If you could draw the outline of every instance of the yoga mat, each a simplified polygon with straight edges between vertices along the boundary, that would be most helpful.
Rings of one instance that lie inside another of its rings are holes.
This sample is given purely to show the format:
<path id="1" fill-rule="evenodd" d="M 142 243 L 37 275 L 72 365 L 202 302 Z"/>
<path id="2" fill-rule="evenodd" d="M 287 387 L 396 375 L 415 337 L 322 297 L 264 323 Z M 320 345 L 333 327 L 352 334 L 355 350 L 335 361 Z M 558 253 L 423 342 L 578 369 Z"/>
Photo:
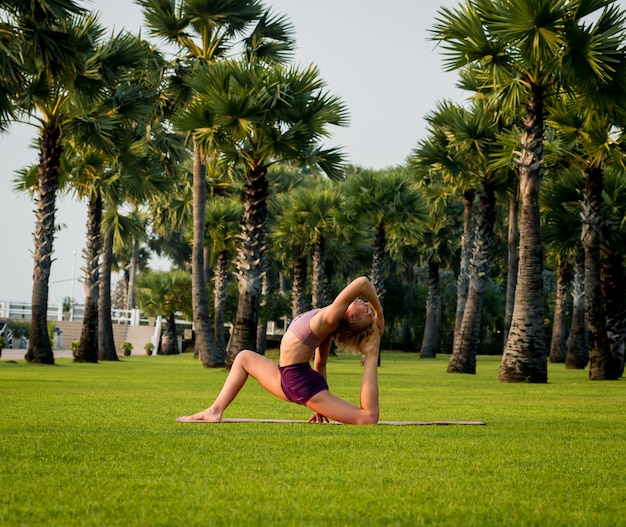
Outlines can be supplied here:
<path id="1" fill-rule="evenodd" d="M 478 421 L 379 421 L 377 425 L 410 426 L 439 425 L 485 425 L 486 423 Z M 297 423 L 318 424 L 320 423 L 310 423 L 306 420 L 269 419 L 232 418 L 223 418 L 221 423 L 286 423 L 290 424 Z M 193 423 L 220 424 L 199 420 L 184 419 L 183 417 L 179 417 L 175 420 L 179 422 Z M 332 421 L 323 424 L 331 424 L 337 425 L 344 424 L 336 421 Z"/>

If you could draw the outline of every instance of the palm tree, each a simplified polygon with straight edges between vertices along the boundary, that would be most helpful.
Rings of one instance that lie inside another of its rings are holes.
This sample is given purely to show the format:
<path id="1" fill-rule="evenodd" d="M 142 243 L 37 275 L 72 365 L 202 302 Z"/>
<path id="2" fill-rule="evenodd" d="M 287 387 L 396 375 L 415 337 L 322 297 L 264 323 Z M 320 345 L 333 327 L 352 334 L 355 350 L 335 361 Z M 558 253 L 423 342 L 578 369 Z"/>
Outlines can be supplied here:
<path id="1" fill-rule="evenodd" d="M 221 362 L 225 362 L 227 340 L 225 339 L 224 326 L 224 316 L 226 301 L 226 291 L 230 273 L 229 266 L 231 262 L 231 255 L 234 251 L 236 234 L 241 220 L 242 210 L 241 204 L 232 198 L 225 197 L 211 200 L 207 205 L 205 226 L 206 246 L 210 248 L 214 266 L 213 274 L 214 286 L 213 291 L 214 315 L 213 319 L 214 325 L 213 330 L 216 344 L 222 355 Z"/>
<path id="2" fill-rule="evenodd" d="M 67 151 L 71 154 L 74 177 L 71 182 L 75 186 L 77 195 L 88 198 L 87 241 L 85 252 L 85 311 L 80 343 L 74 354 L 75 362 L 97 362 L 99 356 L 116 360 L 110 317 L 110 279 L 113 233 L 107 233 L 106 262 L 107 286 L 103 291 L 106 296 L 100 300 L 100 257 L 102 253 L 102 218 L 105 205 L 114 208 L 133 193 L 133 199 L 146 200 L 150 192 L 163 191 L 165 182 L 158 171 L 156 175 L 147 174 L 160 159 L 161 153 L 151 152 L 146 137 L 157 112 L 157 93 L 159 78 L 149 74 L 145 65 L 156 57 L 145 43 L 135 36 L 121 34 L 96 47 L 92 63 L 99 68 L 102 78 L 100 89 L 101 99 L 92 105 L 111 119 L 109 134 L 115 146 L 104 151 L 82 137 L 68 134 Z M 99 314 L 98 306 L 103 302 L 107 312 Z M 98 352 L 98 342 L 107 348 Z M 97 324 L 100 317 L 103 323 Z"/>
<path id="3" fill-rule="evenodd" d="M 39 118 L 43 128 L 50 126 L 56 129 L 53 135 L 63 131 L 63 141 L 59 140 L 53 148 L 54 156 L 58 155 L 58 167 L 55 178 L 57 189 L 60 181 L 59 176 L 69 172 L 66 167 L 71 166 L 79 172 L 75 163 L 65 162 L 61 153 L 64 149 L 67 157 L 72 157 L 76 160 L 77 152 L 84 150 L 81 155 L 89 169 L 83 169 L 83 173 L 93 176 L 95 166 L 97 171 L 104 166 L 103 157 L 113 156 L 116 149 L 115 129 L 126 115 L 136 115 L 137 109 L 145 102 L 134 86 L 124 85 L 124 76 L 145 58 L 146 46 L 135 37 L 121 34 L 104 43 L 99 41 L 102 31 L 93 18 L 79 18 L 80 25 L 68 26 L 68 30 L 78 42 L 82 64 L 76 68 L 86 70 L 84 79 L 77 78 L 73 85 L 72 96 L 68 96 L 68 86 L 50 81 L 50 100 L 42 100 L 43 92 L 34 91 L 25 100 L 45 115 Z M 86 283 L 89 291 L 95 291 L 98 277 L 97 262 L 93 255 L 98 254 L 100 241 L 99 226 L 102 198 L 91 192 L 90 210 L 92 215 L 89 223 L 88 260 L 86 270 L 88 277 Z M 88 321 L 85 325 L 85 339 L 80 339 L 88 343 L 81 351 L 77 360 L 97 361 L 97 296 L 94 292 L 87 305 Z M 33 350 L 38 347 L 34 345 L 28 355 L 30 359 L 38 360 Z M 34 292 L 39 290 L 40 284 L 35 279 Z M 86 195 L 91 191 L 79 190 L 82 195 Z M 50 195 L 49 205 L 54 202 L 54 196 Z M 80 182 L 79 189 L 87 188 Z M 34 305 L 34 309 L 40 309 L 39 305 Z"/>
<path id="4" fill-rule="evenodd" d="M 491 153 L 498 124 L 494 114 L 486 105 L 474 104 L 464 119 L 456 122 L 450 131 L 453 135 L 451 147 L 459 150 L 459 154 L 469 160 L 468 167 L 480 183 L 478 201 L 476 207 L 472 254 L 470 260 L 470 269 L 467 299 L 458 334 L 455 334 L 452 353 L 448 367 L 448 373 L 475 373 L 483 301 L 489 278 L 493 261 L 494 233 L 496 214 L 496 190 L 504 178 L 503 173 L 490 162 Z"/>
<path id="5" fill-rule="evenodd" d="M 295 220 L 300 222 L 305 234 L 309 237 L 307 245 L 312 248 L 312 307 L 316 308 L 326 306 L 325 291 L 326 278 L 325 273 L 327 260 L 326 255 L 326 250 L 328 243 L 338 236 L 340 222 L 338 218 L 343 204 L 343 199 L 337 187 L 318 179 L 314 185 L 305 187 L 294 195 L 287 214 Z"/>
<path id="6" fill-rule="evenodd" d="M 74 362 L 98 362 L 98 303 L 100 274 L 99 269 L 100 265 L 99 258 L 102 251 L 102 239 L 101 234 L 103 201 L 101 192 L 97 190 L 89 199 L 87 215 L 87 237 L 84 251 L 85 269 L 84 267 L 85 278 L 84 282 L 85 298 L 84 317 L 78 346 L 73 352 Z"/>
<path id="7" fill-rule="evenodd" d="M 568 337 L 566 341 L 566 354 L 565 363 L 567 369 L 585 369 L 589 361 L 589 349 L 587 329 L 585 317 L 584 283 L 585 267 L 585 259 L 584 250 L 582 246 L 576 251 L 572 287 L 572 319 Z"/>
<path id="8" fill-rule="evenodd" d="M 244 210 L 239 239 L 236 266 L 239 285 L 239 299 L 237 315 L 229 348 L 227 365 L 241 349 L 255 349 L 259 299 L 261 286 L 263 257 L 265 248 L 265 223 L 267 215 L 268 181 L 266 176 L 269 166 L 278 162 L 298 161 L 304 165 L 318 166 L 334 179 L 340 176 L 339 165 L 342 157 L 336 149 L 324 150 L 319 148 L 319 141 L 328 134 L 327 127 L 332 124 L 343 125 L 346 119 L 345 108 L 340 101 L 324 92 L 324 86 L 315 67 L 302 70 L 252 61 L 232 61 L 200 68 L 189 84 L 196 95 L 195 104 L 176 122 L 181 130 L 194 131 L 194 137 L 204 153 L 219 152 L 228 161 L 246 167 L 246 181 L 243 191 Z"/>
<path id="9" fill-rule="evenodd" d="M 418 249 L 414 246 L 404 244 L 401 240 L 390 239 L 389 244 L 389 249 L 391 257 L 398 267 L 398 271 L 401 276 L 401 281 L 405 287 L 399 303 L 401 322 L 400 335 L 401 351 L 414 351 L 413 339 L 414 333 L 411 326 L 413 311 L 413 302 L 415 294 L 416 274 L 415 270 L 418 263 Z M 424 239 L 428 239 L 428 230 L 424 234 Z"/>
<path id="10" fill-rule="evenodd" d="M 141 210 L 138 206 L 134 206 L 125 216 L 125 222 L 124 235 L 119 237 L 114 245 L 113 258 L 111 270 L 123 274 L 123 302 L 119 302 L 117 307 L 129 310 L 136 308 L 135 289 L 136 276 L 141 267 L 147 268 L 146 264 L 149 258 L 149 254 L 145 246 L 148 239 L 147 229 L 149 216 L 147 212 Z"/>
<path id="11" fill-rule="evenodd" d="M 285 267 L 291 267 L 292 272 L 291 317 L 294 318 L 299 314 L 307 310 L 310 306 L 307 293 L 308 262 L 313 251 L 311 234 L 301 215 L 307 211 L 299 206 L 302 201 L 298 199 L 299 193 L 281 193 L 274 202 L 275 214 L 269 234 L 273 252 L 280 263 Z"/>
<path id="12" fill-rule="evenodd" d="M 469 109 L 456 108 L 448 106 L 431 120 L 446 123 L 441 133 L 445 134 L 446 142 L 441 145 L 445 147 L 446 157 L 462 160 L 464 175 L 478 186 L 478 201 L 476 208 L 471 256 L 469 260 L 469 279 L 464 305 L 458 302 L 458 310 L 462 309 L 459 326 L 455 328 L 453 349 L 448 368 L 449 373 L 475 373 L 476 357 L 479 340 L 483 298 L 487 287 L 493 255 L 496 195 L 496 190 L 505 178 L 502 171 L 490 161 L 499 123 L 494 112 L 488 107 L 488 101 L 477 100 Z M 433 158 L 428 149 L 424 149 L 429 159 Z M 418 157 L 421 149 L 416 150 Z"/>
<path id="13" fill-rule="evenodd" d="M 428 273 L 428 290 L 426 306 L 426 318 L 420 350 L 420 358 L 435 358 L 439 350 L 440 334 L 442 319 L 442 308 L 440 284 L 440 268 L 443 263 L 452 261 L 455 253 L 459 250 L 458 240 L 461 227 L 458 222 L 459 214 L 459 203 L 456 195 L 447 191 L 436 181 L 431 181 L 423 185 L 423 190 L 430 211 L 429 220 L 423 238 L 417 247 L 420 257 L 427 267 Z"/>
<path id="14" fill-rule="evenodd" d="M 306 273 L 307 259 L 303 258 L 304 277 L 298 298 L 294 294 L 290 312 L 289 298 L 285 287 L 286 283 L 284 270 L 292 267 L 293 251 L 299 251 L 303 242 L 297 240 L 288 234 L 280 239 L 278 245 L 274 245 L 280 236 L 274 239 L 274 233 L 278 232 L 285 221 L 289 223 L 288 229 L 292 228 L 298 230 L 306 239 L 306 234 L 298 223 L 297 218 L 285 211 L 286 199 L 290 196 L 295 196 L 300 186 L 304 184 L 308 175 L 301 170 L 296 169 L 288 164 L 283 164 L 274 166 L 267 172 L 271 191 L 268 202 L 268 249 L 265 254 L 265 259 L 259 313 L 259 322 L 257 328 L 257 352 L 264 355 L 267 347 L 267 336 L 268 322 L 272 321 L 285 320 L 293 310 L 297 310 L 300 304 L 306 305 Z M 298 283 L 297 274 L 294 268 L 294 284 Z"/>
<path id="15" fill-rule="evenodd" d="M 117 360 L 117 354 L 113 332 L 111 310 L 112 304 L 111 293 L 111 278 L 115 254 L 117 254 L 130 244 L 132 253 L 136 253 L 137 241 L 147 237 L 145 216 L 135 208 L 127 214 L 122 214 L 114 200 L 108 200 L 104 208 L 102 222 L 103 244 L 100 271 L 100 281 L 98 295 L 98 360 Z M 139 170 L 124 173 L 128 177 L 122 177 L 120 182 L 124 186 L 129 198 L 134 201 L 140 201 L 145 198 L 146 194 L 154 192 L 166 192 L 163 185 L 156 184 L 148 178 L 144 178 L 145 174 Z M 130 266 L 134 276 L 137 271 L 140 256 L 130 256 Z M 133 275 L 132 282 L 127 283 L 125 299 L 129 297 L 128 291 L 130 287 L 135 288 Z M 135 189 L 131 192 L 127 192 L 130 187 Z M 129 180 L 135 180 L 128 186 Z M 145 167 L 149 165 L 146 159 Z M 134 297 L 134 291 L 130 296 Z"/>
<path id="16" fill-rule="evenodd" d="M 549 257 L 557 262 L 557 285 L 552 337 L 550 353 L 550 362 L 565 362 L 567 354 L 567 346 L 566 311 L 569 304 L 567 300 L 573 275 L 575 254 L 581 246 L 580 241 L 581 234 L 580 209 L 581 194 L 580 189 L 583 179 L 583 173 L 578 169 L 574 168 L 567 170 L 562 170 L 552 177 L 543 185 L 540 200 L 541 211 L 544 218 L 542 234 L 547 252 Z"/>
<path id="17" fill-rule="evenodd" d="M 506 344 L 511 325 L 515 301 L 515 296 L 519 266 L 519 218 L 520 214 L 519 207 L 520 188 L 517 167 L 517 153 L 521 132 L 517 126 L 510 124 L 502 126 L 496 137 L 491 156 L 491 163 L 500 171 L 507 182 L 505 188 L 499 190 L 508 195 L 507 246 L 507 262 L 505 308 L 502 334 L 504 347 Z"/>
<path id="18" fill-rule="evenodd" d="M 596 13 L 611 2 L 587 2 L 555 0 L 540 2 L 533 0 L 467 0 L 457 9 L 442 8 L 433 30 L 434 39 L 443 43 L 446 67 L 449 71 L 472 66 L 474 77 L 485 92 L 493 93 L 504 112 L 522 103 L 526 105 L 522 122 L 521 150 L 518 163 L 521 194 L 520 245 L 518 280 L 512 323 L 502 360 L 499 377 L 502 382 L 547 382 L 547 358 L 543 333 L 543 264 L 538 197 L 545 169 L 543 162 L 544 115 L 547 99 L 566 83 L 569 90 L 582 86 L 582 79 L 597 78 L 605 82 L 611 79 L 613 57 L 616 53 L 614 26 L 605 25 L 607 20 L 602 18 L 597 23 L 587 23 L 587 17 Z"/>
<path id="19" fill-rule="evenodd" d="M 616 379 L 622 377 L 624 370 L 624 351 L 626 343 L 626 273 L 624 261 L 626 239 L 624 227 L 626 223 L 626 188 L 624 184 L 624 179 L 626 172 L 623 168 L 606 170 L 603 196 L 604 200 L 603 215 L 603 247 L 602 292 L 607 314 L 606 319 L 607 336 L 609 341 L 610 365 L 611 378 Z"/>
<path id="20" fill-rule="evenodd" d="M 605 218 L 603 197 L 605 172 L 612 163 L 622 167 L 626 162 L 626 152 L 617 138 L 624 132 L 622 127 L 618 128 L 614 123 L 621 118 L 621 108 L 617 107 L 624 98 L 626 87 L 616 82 L 609 88 L 597 84 L 595 98 L 584 97 L 579 100 L 568 100 L 554 111 L 552 121 L 569 144 L 573 145 L 571 157 L 576 165 L 582 168 L 585 175 L 582 196 L 582 225 L 581 238 L 585 254 L 585 308 L 590 354 L 590 379 L 595 380 L 614 380 L 620 377 L 621 360 L 615 358 L 609 342 L 607 319 L 610 313 L 605 306 L 602 279 L 602 242 Z M 626 56 L 615 68 L 623 76 L 626 64 Z M 621 15 L 621 23 L 625 18 Z"/>
<path id="21" fill-rule="evenodd" d="M 101 259 L 101 272 L 98 296 L 98 360 L 117 361 L 118 358 L 115 346 L 111 313 L 111 273 L 113 257 L 114 231 L 109 228 L 105 228 L 104 231 L 102 252 Z"/>
<path id="22" fill-rule="evenodd" d="M 453 131 L 454 125 L 463 122 L 466 110 L 460 106 L 443 100 L 437 105 L 437 109 L 426 116 L 428 124 L 427 135 L 413 151 L 409 161 L 419 180 L 428 184 L 432 181 L 438 184 L 439 180 L 453 193 L 461 192 L 463 196 L 463 231 L 461 239 L 459 270 L 457 281 L 457 297 L 454 338 L 459 335 L 469 289 L 471 255 L 474 241 L 474 205 L 478 183 L 473 172 L 469 168 L 467 160 L 458 149 L 452 148 Z"/>
<path id="23" fill-rule="evenodd" d="M 346 186 L 348 197 L 345 208 L 348 219 L 355 222 L 362 222 L 372 230 L 374 235 L 374 243 L 372 263 L 372 283 L 376 289 L 381 300 L 384 298 L 385 287 L 384 283 L 387 258 L 387 238 L 391 236 L 413 240 L 417 240 L 423 231 L 428 220 L 425 201 L 423 195 L 414 183 L 406 167 L 396 167 L 378 171 L 359 169 L 347 179 Z"/>
<path id="24" fill-rule="evenodd" d="M 97 96 L 98 72 L 89 61 L 94 51 L 94 44 L 100 38 L 101 30 L 93 18 L 84 15 L 84 10 L 71 0 L 63 1 L 44 0 L 31 2 L 4 2 L 2 6 L 12 27 L 12 57 L 19 57 L 19 66 L 23 82 L 19 90 L 12 92 L 18 103 L 18 109 L 29 122 L 34 122 L 39 134 L 39 160 L 37 190 L 32 306 L 32 325 L 26 358 L 28 362 L 53 364 L 54 360 L 47 331 L 48 285 L 52 261 L 55 226 L 56 192 L 59 186 L 63 135 L 70 123 L 87 130 L 95 144 L 107 144 L 108 117 L 97 116 L 88 105 L 89 98 L 82 100 L 84 104 L 76 104 L 77 95 Z"/>
<path id="25" fill-rule="evenodd" d="M 151 34 L 178 48 L 180 57 L 175 63 L 175 74 L 172 80 L 172 107 L 185 109 L 194 92 L 183 82 L 198 66 L 217 64 L 235 53 L 239 44 L 246 57 L 256 57 L 272 61 L 283 61 L 289 56 L 293 43 L 291 35 L 292 27 L 284 18 L 271 15 L 258 0 L 225 0 L 217 3 L 211 0 L 138 0 L 143 9 L 145 19 Z M 206 198 L 205 178 L 207 157 L 216 155 L 213 147 L 206 148 L 202 156 L 194 138 L 193 191 L 193 209 L 194 237 L 192 251 L 193 314 L 196 331 L 196 349 L 205 367 L 216 367 L 221 365 L 219 355 L 209 321 L 204 258 L 204 218 Z"/>
<path id="26" fill-rule="evenodd" d="M 166 355 L 177 354 L 181 352 L 178 347 L 176 323 L 176 313 L 181 312 L 188 315 L 188 309 L 191 284 L 191 279 L 188 273 L 180 270 L 176 270 L 168 272 L 149 272 L 140 276 L 137 281 L 137 291 L 138 301 L 143 311 L 150 316 L 167 315 L 167 326 L 162 340 L 161 353 Z"/>

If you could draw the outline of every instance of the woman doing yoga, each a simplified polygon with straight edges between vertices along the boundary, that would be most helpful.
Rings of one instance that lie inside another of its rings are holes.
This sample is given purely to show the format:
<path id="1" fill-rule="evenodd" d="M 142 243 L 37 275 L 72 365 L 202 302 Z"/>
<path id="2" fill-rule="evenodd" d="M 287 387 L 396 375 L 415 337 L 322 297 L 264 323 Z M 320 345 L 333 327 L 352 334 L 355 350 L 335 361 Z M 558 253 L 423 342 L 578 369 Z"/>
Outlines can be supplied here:
<path id="1" fill-rule="evenodd" d="M 309 422 L 323 422 L 329 419 L 352 424 L 376 424 L 379 416 L 378 378 L 377 374 L 379 345 L 384 326 L 383 310 L 374 288 L 366 277 L 359 277 L 341 291 L 330 305 L 301 314 L 292 321 L 280 343 L 280 356 L 278 364 L 250 350 L 243 350 L 236 357 L 223 387 L 213 404 L 203 411 L 182 419 L 221 422 L 223 413 L 237 395 L 250 375 L 271 393 L 282 399 L 306 406 L 315 413 Z M 360 396 L 360 408 L 330 393 L 326 379 L 326 366 L 332 337 L 342 345 L 359 351 L 365 356 Z M 310 361 L 314 356 L 314 367 L 310 367 Z"/>

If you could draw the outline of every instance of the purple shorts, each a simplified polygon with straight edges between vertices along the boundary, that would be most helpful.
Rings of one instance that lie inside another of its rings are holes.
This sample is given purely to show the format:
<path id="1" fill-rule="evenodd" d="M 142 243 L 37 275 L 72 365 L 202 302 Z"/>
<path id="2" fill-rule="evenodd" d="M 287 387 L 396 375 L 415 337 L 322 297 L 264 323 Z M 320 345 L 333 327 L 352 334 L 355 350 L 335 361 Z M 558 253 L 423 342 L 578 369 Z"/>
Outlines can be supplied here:
<path id="1" fill-rule="evenodd" d="M 325 378 L 318 372 L 312 369 L 308 362 L 306 363 L 299 363 L 283 367 L 279 367 L 281 378 L 281 386 L 286 397 L 292 402 L 299 404 L 304 405 L 315 395 L 320 392 L 329 388 Z"/>

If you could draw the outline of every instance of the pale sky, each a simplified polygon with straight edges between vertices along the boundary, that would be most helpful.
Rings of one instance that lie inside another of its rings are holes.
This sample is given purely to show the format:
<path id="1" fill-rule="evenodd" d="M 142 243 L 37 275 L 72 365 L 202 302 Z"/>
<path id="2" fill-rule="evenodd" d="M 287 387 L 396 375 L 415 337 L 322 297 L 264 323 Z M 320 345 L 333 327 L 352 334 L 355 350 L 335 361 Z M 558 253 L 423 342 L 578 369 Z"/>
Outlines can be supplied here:
<path id="1" fill-rule="evenodd" d="M 428 31 L 440 6 L 456 6 L 457 0 L 389 0 L 385 2 L 366 0 L 264 0 L 277 13 L 287 15 L 295 27 L 297 48 L 295 61 L 303 65 L 317 64 L 330 92 L 342 98 L 350 111 L 350 126 L 334 130 L 328 146 L 343 146 L 350 163 L 377 169 L 402 163 L 421 138 L 425 130 L 424 116 L 435 108 L 436 102 L 445 98 L 461 102 L 464 95 L 455 88 L 456 75 L 443 72 L 440 54 L 428 37 Z M 34 205 L 27 196 L 15 194 L 11 189 L 15 170 L 37 162 L 37 152 L 29 147 L 33 138 L 33 130 L 27 126 L 14 126 L 0 140 L 0 191 L 4 199 L 0 212 L 0 225 L 2 229 L 2 257 L 0 261 L 0 301 L 30 301 L 32 292 Z M 82 252 L 85 244 L 86 204 L 58 198 L 56 223 L 63 226 L 55 240 L 50 286 L 49 303 L 56 304 L 71 295 L 81 303 L 84 297 L 81 283 Z M 96 0 L 88 4 L 101 14 L 100 20 L 107 28 L 136 32 L 143 25 L 140 9 L 130 0 Z"/>

